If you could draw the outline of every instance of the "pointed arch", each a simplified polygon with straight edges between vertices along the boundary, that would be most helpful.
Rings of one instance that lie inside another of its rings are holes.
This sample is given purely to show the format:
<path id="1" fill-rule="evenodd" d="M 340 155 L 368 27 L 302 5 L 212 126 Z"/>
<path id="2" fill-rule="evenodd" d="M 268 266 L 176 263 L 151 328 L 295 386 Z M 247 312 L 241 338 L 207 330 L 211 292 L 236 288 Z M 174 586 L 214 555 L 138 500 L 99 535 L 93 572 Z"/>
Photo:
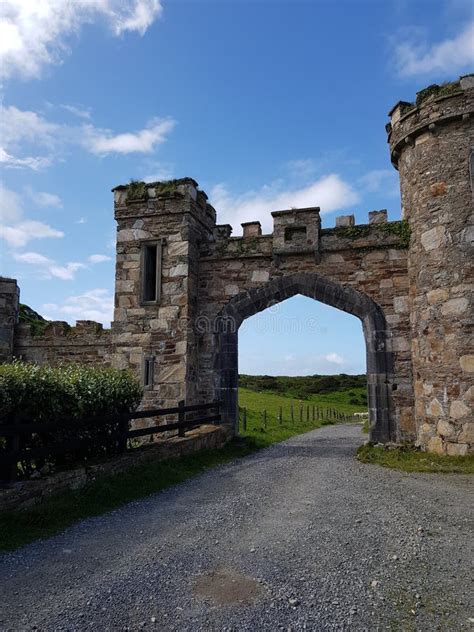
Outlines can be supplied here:
<path id="1" fill-rule="evenodd" d="M 273 305 L 299 294 L 319 301 L 358 317 L 362 323 L 366 347 L 366 355 L 369 413 L 369 431 L 371 441 L 385 442 L 395 440 L 395 426 L 393 418 L 392 394 L 393 372 L 393 355 L 390 348 L 390 334 L 383 311 L 371 298 L 349 286 L 337 283 L 315 273 L 296 273 L 271 280 L 258 288 L 245 291 L 235 295 L 221 311 L 216 324 L 216 385 L 217 397 L 223 402 L 223 411 L 226 421 L 236 425 L 238 412 L 238 330 L 245 319 L 256 314 Z"/>

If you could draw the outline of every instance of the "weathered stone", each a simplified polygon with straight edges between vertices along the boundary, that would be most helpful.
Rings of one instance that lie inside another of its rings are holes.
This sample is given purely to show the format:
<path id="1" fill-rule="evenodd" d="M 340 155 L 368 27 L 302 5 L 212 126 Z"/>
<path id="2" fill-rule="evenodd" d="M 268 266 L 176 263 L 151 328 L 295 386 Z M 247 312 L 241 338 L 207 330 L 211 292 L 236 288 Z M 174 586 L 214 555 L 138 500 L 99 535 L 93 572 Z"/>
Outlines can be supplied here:
<path id="1" fill-rule="evenodd" d="M 455 400 L 451 402 L 450 411 L 450 417 L 457 420 L 461 419 L 471 414 L 471 409 L 461 400 Z"/>
<path id="2" fill-rule="evenodd" d="M 422 233 L 421 238 L 421 243 L 423 247 L 426 251 L 431 251 L 439 248 L 444 244 L 445 240 L 445 228 L 442 226 L 437 226 L 433 228 Z"/>
<path id="3" fill-rule="evenodd" d="M 448 293 L 446 289 L 434 289 L 436 290 L 432 290 L 427 293 L 427 299 L 429 304 L 434 304 L 439 302 L 444 301 L 448 298 Z"/>
<path id="4" fill-rule="evenodd" d="M 336 219 L 336 227 L 349 227 L 354 226 L 355 222 L 355 220 L 354 215 L 345 215 L 343 216 L 337 216 Z"/>
<path id="5" fill-rule="evenodd" d="M 267 282 L 269 279 L 269 272 L 264 270 L 257 270 L 253 272 L 251 277 L 251 281 L 256 282 Z"/>
<path id="6" fill-rule="evenodd" d="M 464 456 L 468 454 L 469 448 L 468 444 L 456 443 L 447 443 L 446 446 L 447 454 L 450 456 Z"/>
<path id="7" fill-rule="evenodd" d="M 474 355 L 464 355 L 460 357 L 459 362 L 461 367 L 463 371 L 471 373 L 474 372 Z"/>
<path id="8" fill-rule="evenodd" d="M 444 315 L 459 315 L 465 312 L 469 306 L 469 302 L 467 298 L 464 297 L 460 298 L 454 298 L 449 300 L 445 302 L 441 308 L 441 313 Z"/>

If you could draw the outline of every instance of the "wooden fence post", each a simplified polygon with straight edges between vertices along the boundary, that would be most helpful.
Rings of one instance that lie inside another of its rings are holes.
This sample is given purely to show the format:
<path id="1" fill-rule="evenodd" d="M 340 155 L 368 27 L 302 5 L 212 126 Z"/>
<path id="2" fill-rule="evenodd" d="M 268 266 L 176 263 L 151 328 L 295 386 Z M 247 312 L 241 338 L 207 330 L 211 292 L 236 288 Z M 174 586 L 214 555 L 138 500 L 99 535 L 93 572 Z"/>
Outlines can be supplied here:
<path id="1" fill-rule="evenodd" d="M 292 402 L 291 405 L 291 421 L 294 422 L 294 407 Z"/>
<path id="2" fill-rule="evenodd" d="M 264 428 L 266 431 L 267 427 L 267 412 L 265 408 L 263 412 L 263 418 Z"/>
<path id="3" fill-rule="evenodd" d="M 242 422 L 243 431 L 246 432 L 247 428 L 247 410 L 245 407 L 243 410 L 243 418 Z"/>
<path id="4" fill-rule="evenodd" d="M 279 423 L 282 424 L 283 422 L 283 415 L 282 408 L 280 405 L 279 410 Z"/>
<path id="5" fill-rule="evenodd" d="M 6 464 L 0 466 L 0 480 L 7 483 L 15 481 L 17 476 L 17 461 L 15 457 L 19 450 L 20 446 L 20 434 L 16 434 L 11 436 L 6 437 L 6 450 L 5 450 L 8 460 Z M 20 423 L 19 417 L 15 417 L 12 422 L 16 425 Z"/>
<path id="6" fill-rule="evenodd" d="M 184 413 L 185 401 L 181 399 L 178 403 L 178 409 L 179 407 L 178 416 L 178 423 L 182 424 L 185 420 L 185 411 Z M 180 437 L 184 437 L 185 435 L 185 430 L 184 426 L 180 426 L 178 429 L 178 436 Z"/>
<path id="7" fill-rule="evenodd" d="M 301 400 L 299 403 L 299 420 L 301 424 L 303 420 L 303 405 Z"/>

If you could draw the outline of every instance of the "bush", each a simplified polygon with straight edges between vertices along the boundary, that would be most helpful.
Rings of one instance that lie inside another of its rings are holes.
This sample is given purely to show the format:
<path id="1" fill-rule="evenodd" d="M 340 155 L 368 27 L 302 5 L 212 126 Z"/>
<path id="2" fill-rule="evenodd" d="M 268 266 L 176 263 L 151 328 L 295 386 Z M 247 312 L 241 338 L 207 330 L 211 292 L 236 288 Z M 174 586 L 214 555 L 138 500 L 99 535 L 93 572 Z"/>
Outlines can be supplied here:
<path id="1" fill-rule="evenodd" d="M 36 461 L 36 469 L 44 466 L 63 467 L 77 461 L 117 453 L 121 445 L 117 433 L 123 425 L 118 421 L 103 418 L 135 410 L 141 399 L 141 387 L 131 373 L 108 368 L 96 368 L 74 365 L 57 367 L 41 366 L 16 361 L 11 364 L 0 365 L 0 424 L 60 422 L 59 430 L 49 430 L 40 434 L 22 436 L 20 449 L 25 450 L 40 447 L 47 447 L 80 438 L 82 443 L 65 454 L 56 455 Z M 30 475 L 34 467 L 27 461 L 19 464 L 19 472 L 25 476 Z M 97 424 L 82 426 L 80 420 L 93 417 L 98 419 Z"/>

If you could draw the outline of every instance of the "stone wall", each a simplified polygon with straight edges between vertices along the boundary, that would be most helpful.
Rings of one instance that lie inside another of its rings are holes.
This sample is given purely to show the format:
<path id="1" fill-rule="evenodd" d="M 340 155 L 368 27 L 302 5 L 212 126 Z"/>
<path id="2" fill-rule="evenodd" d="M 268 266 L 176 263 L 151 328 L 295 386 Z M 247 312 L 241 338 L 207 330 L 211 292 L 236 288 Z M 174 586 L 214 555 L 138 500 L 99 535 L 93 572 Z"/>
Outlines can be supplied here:
<path id="1" fill-rule="evenodd" d="M 62 321 L 53 321 L 46 324 L 42 333 L 38 333 L 29 323 L 21 323 L 17 325 L 15 332 L 14 356 L 28 362 L 43 364 L 57 365 L 63 363 L 75 363 L 88 365 L 111 366 L 113 347 L 111 330 L 103 329 L 102 325 L 93 321 L 77 321 L 76 326 L 72 327 Z"/>
<path id="2" fill-rule="evenodd" d="M 418 442 L 428 450 L 455 455 L 468 453 L 474 442 L 474 421 L 472 407 L 474 385 L 473 302 L 474 220 L 473 187 L 469 172 L 474 143 L 474 75 L 445 86 L 431 86 L 417 94 L 417 104 L 400 103 L 391 111 L 391 123 L 388 128 L 392 161 L 400 173 L 403 212 L 411 228 L 411 240 L 408 263 L 409 279 L 410 340 L 413 363 L 416 407 L 414 413 Z"/>
<path id="3" fill-rule="evenodd" d="M 16 280 L 3 277 L 0 277 L 0 362 L 6 362 L 10 361 L 13 353 L 14 335 L 14 329 L 18 321 L 19 301 L 19 290 Z"/>
<path id="4" fill-rule="evenodd" d="M 215 426 L 207 425 L 187 432 L 184 437 L 171 437 L 137 449 L 131 450 L 121 456 L 98 463 L 60 472 L 37 479 L 17 482 L 4 488 L 0 489 L 0 513 L 4 511 L 26 509 L 44 500 L 53 495 L 70 490 L 75 490 L 95 481 L 98 476 L 105 476 L 116 475 L 151 461 L 158 461 L 182 457 L 201 450 L 221 448 L 232 438 L 232 429 L 227 425 Z"/>
<path id="5" fill-rule="evenodd" d="M 400 171 L 404 221 L 388 222 L 386 210 L 370 211 L 368 224 L 355 225 L 352 214 L 336 218 L 336 228 L 322 228 L 318 207 L 274 211 L 274 233 L 263 236 L 259 221 L 243 223 L 243 237 L 232 237 L 231 225 L 216 225 L 216 213 L 192 178 L 160 183 L 134 183 L 114 188 L 117 241 L 114 320 L 110 333 L 93 324 L 79 323 L 72 331 L 64 324 L 53 324 L 38 338 L 23 326 L 17 328 L 14 353 L 38 362 L 81 361 L 134 369 L 140 380 L 148 380 L 142 405 L 146 408 L 174 405 L 182 398 L 189 404 L 224 397 L 226 420 L 235 421 L 237 384 L 238 328 L 244 319 L 299 292 L 359 317 L 366 342 L 371 439 L 416 442 L 425 449 L 451 454 L 463 454 L 474 449 L 472 406 L 474 363 L 472 328 L 473 202 L 474 76 L 441 87 L 431 86 L 417 95 L 417 104 L 400 102 L 392 109 L 388 131 L 392 162 Z M 12 346 L 9 335 L 15 316 L 15 291 L 0 293 L 1 337 L 4 357 Z M 143 268 L 153 244 L 159 254 L 159 296 L 149 301 L 142 292 L 147 278 Z"/>
<path id="6" fill-rule="evenodd" d="M 353 218 L 343 227 L 321 230 L 318 237 L 287 245 L 282 239 L 286 227 L 308 226 L 307 235 L 319 227 L 319 212 L 292 209 L 288 212 L 274 213 L 274 219 L 279 225 L 278 235 L 254 235 L 234 238 L 224 231 L 219 231 L 219 237 L 212 243 L 202 244 L 199 275 L 200 281 L 199 297 L 201 320 L 199 324 L 198 390 L 202 399 L 206 400 L 221 389 L 224 371 L 233 382 L 225 386 L 226 397 L 236 388 L 237 360 L 237 337 L 229 335 L 226 343 L 232 365 L 219 367 L 219 329 L 223 313 L 235 318 L 237 331 L 242 319 L 295 294 L 305 294 L 354 314 L 361 319 L 364 327 L 364 317 L 356 304 L 367 297 L 383 316 L 384 349 L 373 350 L 370 329 L 365 331 L 369 365 L 382 353 L 392 366 L 379 380 L 376 370 L 368 366 L 374 380 L 369 386 L 369 401 L 389 399 L 392 429 L 388 431 L 392 439 L 411 440 L 415 439 L 411 362 L 408 338 L 409 324 L 407 260 L 407 239 L 404 223 L 380 221 L 380 214 L 374 215 L 371 224 L 354 226 Z M 348 299 L 342 298 L 339 303 L 333 292 L 343 294 L 349 290 L 355 290 Z M 377 410 L 373 409 L 371 414 L 373 430 L 376 424 Z M 318 338 L 315 333 L 313 350 L 317 354 Z M 231 309 L 239 302 L 238 314 Z M 242 300 L 246 306 L 241 312 Z M 388 393 L 382 394 L 382 389 L 388 389 Z"/>
<path id="7" fill-rule="evenodd" d="M 115 306 L 113 329 L 115 346 L 114 365 L 118 368 L 131 367 L 142 379 L 144 357 L 152 358 L 153 364 L 153 384 L 145 390 L 143 408 L 151 408 L 173 406 L 182 398 L 191 403 L 197 395 L 193 390 L 195 366 L 195 349 L 192 323 L 196 317 L 198 282 L 198 255 L 197 246 L 201 239 L 209 240 L 215 225 L 215 211 L 207 202 L 207 195 L 197 189 L 197 183 L 190 178 L 178 181 L 175 186 L 165 186 L 161 183 L 145 185 L 131 197 L 129 188 L 121 186 L 114 189 L 117 242 Z M 161 244 L 161 294 L 160 301 L 149 303 L 140 299 L 140 265 L 142 244 L 158 240 Z"/>

